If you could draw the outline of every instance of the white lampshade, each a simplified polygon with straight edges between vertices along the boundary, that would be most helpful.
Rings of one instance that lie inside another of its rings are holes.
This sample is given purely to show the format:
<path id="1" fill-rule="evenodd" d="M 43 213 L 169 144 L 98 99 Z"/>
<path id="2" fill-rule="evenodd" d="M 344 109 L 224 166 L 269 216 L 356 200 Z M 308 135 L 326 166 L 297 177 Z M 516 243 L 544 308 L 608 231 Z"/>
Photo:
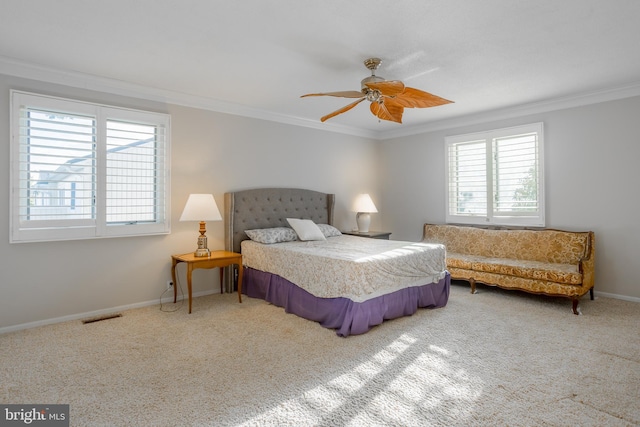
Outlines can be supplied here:
<path id="1" fill-rule="evenodd" d="M 190 194 L 181 216 L 180 221 L 200 221 L 200 227 L 199 229 L 200 235 L 197 240 L 197 250 L 193 253 L 197 257 L 203 257 L 211 255 L 208 247 L 206 234 L 206 221 L 218 221 L 222 219 L 220 212 L 214 200 L 213 195 L 209 194 Z"/>
<path id="2" fill-rule="evenodd" d="M 377 209 L 372 200 L 369 194 L 359 194 L 356 198 L 353 207 L 353 211 L 357 212 L 378 213 Z"/>
<path id="3" fill-rule="evenodd" d="M 357 213 L 356 220 L 358 227 L 358 231 L 365 233 L 369 231 L 370 221 L 370 213 L 376 213 L 378 212 L 369 194 L 359 194 L 356 198 L 353 206 L 353 210 Z"/>
<path id="4" fill-rule="evenodd" d="M 220 212 L 216 204 L 212 194 L 190 194 L 179 221 L 215 221 L 222 220 Z"/>

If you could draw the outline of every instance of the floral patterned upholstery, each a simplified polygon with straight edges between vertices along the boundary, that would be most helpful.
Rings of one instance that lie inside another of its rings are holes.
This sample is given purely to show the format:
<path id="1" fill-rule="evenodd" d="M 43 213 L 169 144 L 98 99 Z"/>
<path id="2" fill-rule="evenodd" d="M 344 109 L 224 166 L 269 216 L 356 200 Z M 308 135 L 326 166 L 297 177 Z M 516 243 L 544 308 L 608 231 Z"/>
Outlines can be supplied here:
<path id="1" fill-rule="evenodd" d="M 574 313 L 577 305 L 577 299 L 592 289 L 594 285 L 594 232 L 575 232 L 545 229 L 541 230 L 489 229 L 467 226 L 424 224 L 423 242 L 444 244 L 447 250 L 446 263 L 452 278 L 470 281 L 474 293 L 476 282 L 512 289 L 517 289 L 535 293 L 574 298 Z"/>

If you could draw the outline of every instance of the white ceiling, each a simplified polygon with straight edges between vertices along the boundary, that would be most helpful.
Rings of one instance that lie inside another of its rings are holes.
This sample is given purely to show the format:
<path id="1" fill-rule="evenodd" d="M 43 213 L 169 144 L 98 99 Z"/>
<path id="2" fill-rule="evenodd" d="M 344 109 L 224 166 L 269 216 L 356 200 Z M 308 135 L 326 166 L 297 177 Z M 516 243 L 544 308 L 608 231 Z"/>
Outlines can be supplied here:
<path id="1" fill-rule="evenodd" d="M 131 93 L 145 93 L 156 98 L 217 110 L 340 131 L 379 135 L 405 132 L 460 117 L 612 92 L 640 94 L 640 0 L 349 0 L 238 0 L 118 0 L 98 1 L 76 0 L 2 0 L 0 7 L 0 73 L 57 76 L 60 82 L 129 89 Z M 370 74 L 361 61 L 374 55 L 384 60 L 377 74 L 455 101 L 455 103 L 430 109 L 405 109 L 404 124 L 377 121 L 365 103 L 321 125 L 318 118 L 351 102 L 347 99 L 329 97 L 300 99 L 300 95 L 311 92 L 359 90 L 360 80 Z"/>

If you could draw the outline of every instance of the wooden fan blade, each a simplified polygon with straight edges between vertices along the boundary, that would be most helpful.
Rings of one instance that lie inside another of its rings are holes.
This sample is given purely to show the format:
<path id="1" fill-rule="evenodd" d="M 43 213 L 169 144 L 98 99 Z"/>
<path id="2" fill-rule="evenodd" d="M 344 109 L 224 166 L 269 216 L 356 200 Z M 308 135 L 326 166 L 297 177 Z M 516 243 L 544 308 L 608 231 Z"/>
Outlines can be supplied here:
<path id="1" fill-rule="evenodd" d="M 315 93 L 303 95 L 302 94 L 301 98 L 305 97 L 316 96 L 332 96 L 336 97 L 355 98 L 359 98 L 363 96 L 363 93 L 358 91 L 337 91 L 339 92 L 319 93 Z"/>
<path id="2" fill-rule="evenodd" d="M 402 93 L 406 86 L 400 81 L 385 81 L 379 82 L 365 83 L 366 86 L 372 89 L 380 91 L 382 95 L 391 97 L 396 96 Z"/>
<path id="3" fill-rule="evenodd" d="M 320 121 L 324 122 L 329 119 L 345 112 L 353 108 L 365 99 L 363 96 L 362 98 L 342 108 L 322 117 Z"/>
<path id="4" fill-rule="evenodd" d="M 403 92 L 395 97 L 394 101 L 407 108 L 424 108 L 433 107 L 454 102 L 418 89 L 409 87 L 405 87 Z"/>
<path id="5" fill-rule="evenodd" d="M 371 112 L 377 117 L 381 119 L 395 122 L 402 123 L 402 118 L 404 107 L 396 102 L 392 99 L 388 98 L 384 98 L 383 103 L 377 102 L 372 102 L 370 108 Z"/>

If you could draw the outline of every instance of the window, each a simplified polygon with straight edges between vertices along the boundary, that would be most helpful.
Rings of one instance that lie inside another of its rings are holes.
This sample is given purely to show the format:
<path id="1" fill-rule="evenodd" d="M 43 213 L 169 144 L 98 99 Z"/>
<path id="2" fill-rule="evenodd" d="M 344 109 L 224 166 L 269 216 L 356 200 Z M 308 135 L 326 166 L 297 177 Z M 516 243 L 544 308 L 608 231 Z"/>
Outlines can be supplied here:
<path id="1" fill-rule="evenodd" d="M 528 125 L 473 134 L 453 136 L 445 138 L 447 162 L 446 163 L 447 200 L 446 222 L 451 223 L 486 224 L 524 226 L 544 226 L 543 143 L 543 123 L 537 123 Z"/>
<path id="2" fill-rule="evenodd" d="M 170 142 L 170 119 L 168 115 L 106 106 L 21 92 L 11 91 L 11 242 L 63 240 L 169 233 L 170 229 L 170 183 L 169 164 Z"/>

